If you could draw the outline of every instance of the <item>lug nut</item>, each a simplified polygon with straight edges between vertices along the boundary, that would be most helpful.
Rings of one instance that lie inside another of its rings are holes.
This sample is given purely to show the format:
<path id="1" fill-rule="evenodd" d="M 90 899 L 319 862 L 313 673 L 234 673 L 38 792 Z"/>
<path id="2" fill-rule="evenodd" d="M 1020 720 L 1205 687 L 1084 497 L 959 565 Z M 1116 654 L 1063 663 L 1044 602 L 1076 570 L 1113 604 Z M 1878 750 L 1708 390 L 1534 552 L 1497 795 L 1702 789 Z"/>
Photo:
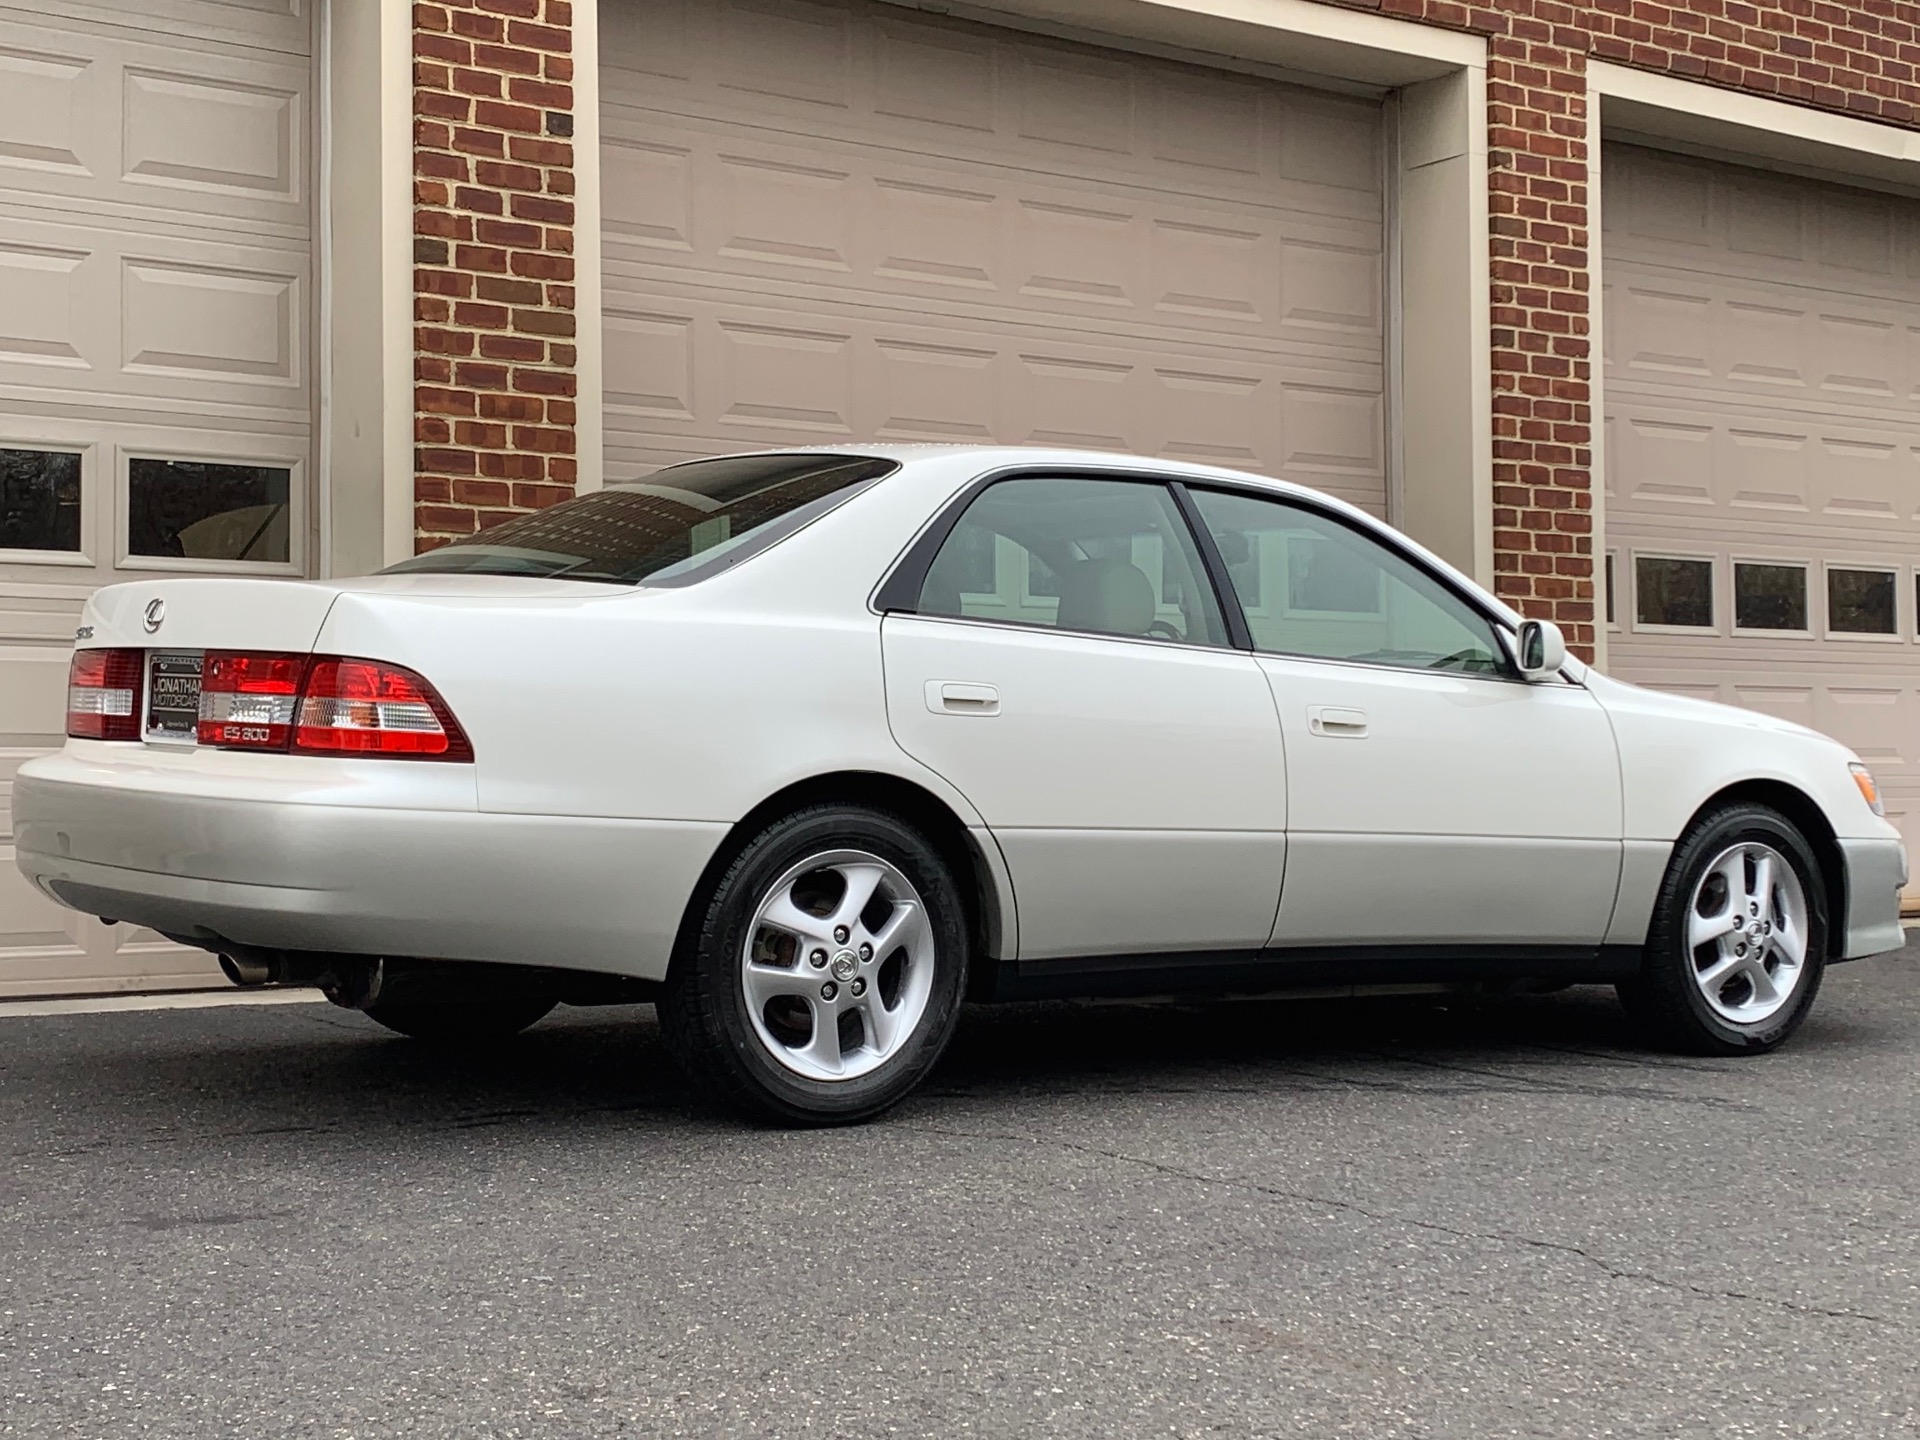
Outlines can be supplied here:
<path id="1" fill-rule="evenodd" d="M 827 952 L 823 949 L 814 949 L 809 956 L 810 964 L 815 968 L 824 968 L 828 960 Z"/>
<path id="2" fill-rule="evenodd" d="M 1744 956 L 1747 952 L 1747 945 L 1743 943 L 1735 945 L 1735 952 L 1736 956 Z"/>
<path id="3" fill-rule="evenodd" d="M 864 943 L 859 946 L 858 952 L 860 960 L 865 963 L 871 962 L 873 955 L 873 948 L 870 944 Z"/>
<path id="4" fill-rule="evenodd" d="M 850 992 L 856 998 L 862 997 L 866 990 L 866 983 L 863 978 L 856 977 L 850 983 Z"/>
<path id="5" fill-rule="evenodd" d="M 822 985 L 820 993 L 823 1001 L 831 1002 L 837 995 L 839 986 L 833 981 L 829 980 Z"/>
<path id="6" fill-rule="evenodd" d="M 845 944 L 849 940 L 850 934 L 849 928 L 845 926 L 837 926 L 833 932 L 836 943 Z"/>

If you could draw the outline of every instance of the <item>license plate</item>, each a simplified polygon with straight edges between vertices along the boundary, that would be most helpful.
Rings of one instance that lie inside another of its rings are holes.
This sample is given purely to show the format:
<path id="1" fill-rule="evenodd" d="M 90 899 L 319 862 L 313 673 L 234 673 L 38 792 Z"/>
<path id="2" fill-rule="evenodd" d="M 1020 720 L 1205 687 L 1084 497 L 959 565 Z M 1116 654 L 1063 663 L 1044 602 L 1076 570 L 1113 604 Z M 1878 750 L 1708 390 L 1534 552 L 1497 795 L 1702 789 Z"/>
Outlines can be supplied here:
<path id="1" fill-rule="evenodd" d="M 147 739 L 191 744 L 196 739 L 200 701 L 202 657 L 199 653 L 157 652 L 150 653 L 146 729 Z"/>

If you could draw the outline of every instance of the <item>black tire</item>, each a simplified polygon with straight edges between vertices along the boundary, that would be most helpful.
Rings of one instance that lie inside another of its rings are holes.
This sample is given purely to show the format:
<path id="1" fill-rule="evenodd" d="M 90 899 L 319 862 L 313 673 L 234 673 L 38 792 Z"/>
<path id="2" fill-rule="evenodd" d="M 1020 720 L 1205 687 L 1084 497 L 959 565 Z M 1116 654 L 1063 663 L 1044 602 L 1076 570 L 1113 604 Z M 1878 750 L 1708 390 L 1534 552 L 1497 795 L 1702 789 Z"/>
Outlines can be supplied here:
<path id="1" fill-rule="evenodd" d="M 529 1028 L 556 1007 L 554 998 L 524 997 L 461 1003 L 390 1005 L 374 1004 L 363 1012 L 386 1028 L 420 1041 L 437 1045 L 481 1044 L 505 1040 Z"/>
<path id="2" fill-rule="evenodd" d="M 1616 986 L 1626 1010 L 1656 1042 L 1690 1054 L 1749 1055 L 1773 1050 L 1793 1034 L 1814 1004 L 1825 969 L 1829 929 L 1826 891 L 1820 867 L 1805 837 L 1786 816 L 1760 805 L 1738 804 L 1707 813 L 1677 845 L 1656 899 L 1639 975 Z M 1710 865 L 1732 845 L 1762 843 L 1785 857 L 1798 878 L 1807 902 L 1806 957 L 1785 1003 L 1771 1015 L 1752 1024 L 1738 1024 L 1713 1011 L 1695 978 L 1697 959 L 1686 943 L 1690 910 L 1697 888 Z"/>
<path id="3" fill-rule="evenodd" d="M 665 1045 L 698 1089 L 751 1118 L 798 1126 L 844 1125 L 869 1119 L 899 1102 L 921 1082 L 943 1053 L 957 1023 L 968 967 L 968 930 L 963 902 L 950 868 L 924 835 L 896 815 L 862 806 L 822 805 L 804 809 L 769 826 L 740 849 L 695 911 L 657 1002 Z M 759 904 L 782 875 L 814 856 L 838 850 L 868 852 L 898 869 L 919 893 L 934 938 L 931 989 L 918 1024 L 892 1056 L 867 1073 L 845 1080 L 816 1080 L 793 1072 L 771 1054 L 750 1020 L 740 963 Z"/>

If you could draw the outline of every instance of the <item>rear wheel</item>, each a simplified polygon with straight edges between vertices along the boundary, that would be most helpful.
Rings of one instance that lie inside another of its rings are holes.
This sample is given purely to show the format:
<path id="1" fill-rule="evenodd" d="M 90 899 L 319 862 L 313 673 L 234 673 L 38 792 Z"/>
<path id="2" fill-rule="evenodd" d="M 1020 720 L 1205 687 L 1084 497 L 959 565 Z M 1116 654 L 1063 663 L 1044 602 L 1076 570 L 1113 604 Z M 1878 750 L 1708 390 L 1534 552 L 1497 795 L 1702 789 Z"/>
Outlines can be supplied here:
<path id="1" fill-rule="evenodd" d="M 761 832 L 728 866 L 696 920 L 697 929 L 673 966 L 658 1003 L 665 1039 L 684 1069 L 721 1099 L 758 1117 L 799 1124 L 837 1124 L 867 1119 L 902 1099 L 936 1063 L 956 1024 L 966 969 L 966 929 L 960 895 L 948 867 L 924 836 L 890 813 L 849 806 L 821 806 L 797 813 Z"/>
<path id="2" fill-rule="evenodd" d="M 526 997 L 462 1003 L 457 1002 L 367 1006 L 364 1013 L 386 1028 L 415 1039 L 434 1044 L 482 1043 L 507 1039 L 533 1025 L 553 1009 L 557 1002 L 551 998 Z"/>
<path id="3" fill-rule="evenodd" d="M 1825 890 L 1817 863 L 1802 833 L 1785 816 L 1764 807 L 1741 804 L 1707 815 L 1676 849 L 1656 903 L 1640 974 L 1618 990 L 1630 1013 L 1662 1041 L 1695 1053 L 1746 1054 L 1771 1050 L 1791 1035 L 1811 1008 L 1824 972 L 1828 929 Z"/>

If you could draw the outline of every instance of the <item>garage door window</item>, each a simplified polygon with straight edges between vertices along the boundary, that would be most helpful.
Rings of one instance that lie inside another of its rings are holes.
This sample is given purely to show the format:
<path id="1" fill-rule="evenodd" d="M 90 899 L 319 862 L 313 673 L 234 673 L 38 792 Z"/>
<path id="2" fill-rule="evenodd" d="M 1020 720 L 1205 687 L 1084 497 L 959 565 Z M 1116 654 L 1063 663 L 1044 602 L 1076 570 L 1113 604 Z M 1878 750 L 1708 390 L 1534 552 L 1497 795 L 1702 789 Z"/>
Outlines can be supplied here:
<path id="1" fill-rule="evenodd" d="M 128 555 L 137 557 L 284 564 L 290 559 L 292 469 L 285 467 L 135 457 L 128 461 Z"/>
<path id="2" fill-rule="evenodd" d="M 1191 535 L 1164 485 L 1138 482 L 1035 477 L 995 483 L 975 499 L 943 543 L 926 576 L 916 608 L 919 614 L 998 621 L 1105 634 L 1224 646 L 1228 637 Z"/>
<path id="3" fill-rule="evenodd" d="M 1808 631 L 1807 608 L 1807 571 L 1805 565 L 1756 562 L 1734 562 L 1734 620 L 1736 631 L 1803 632 Z"/>
<path id="4" fill-rule="evenodd" d="M 1707 559 L 1639 555 L 1635 557 L 1635 614 L 1637 627 L 1700 629 L 1714 629 L 1713 584 L 1713 564 Z"/>
<path id="5" fill-rule="evenodd" d="M 74 452 L 0 447 L 0 550 L 39 552 L 78 552 L 81 548 L 81 456 Z"/>
<path id="6" fill-rule="evenodd" d="M 1896 573 L 1889 570 L 1831 567 L 1827 571 L 1828 595 L 1828 630 L 1832 634 L 1863 636 L 1897 636 L 1899 632 L 1896 609 Z"/>

